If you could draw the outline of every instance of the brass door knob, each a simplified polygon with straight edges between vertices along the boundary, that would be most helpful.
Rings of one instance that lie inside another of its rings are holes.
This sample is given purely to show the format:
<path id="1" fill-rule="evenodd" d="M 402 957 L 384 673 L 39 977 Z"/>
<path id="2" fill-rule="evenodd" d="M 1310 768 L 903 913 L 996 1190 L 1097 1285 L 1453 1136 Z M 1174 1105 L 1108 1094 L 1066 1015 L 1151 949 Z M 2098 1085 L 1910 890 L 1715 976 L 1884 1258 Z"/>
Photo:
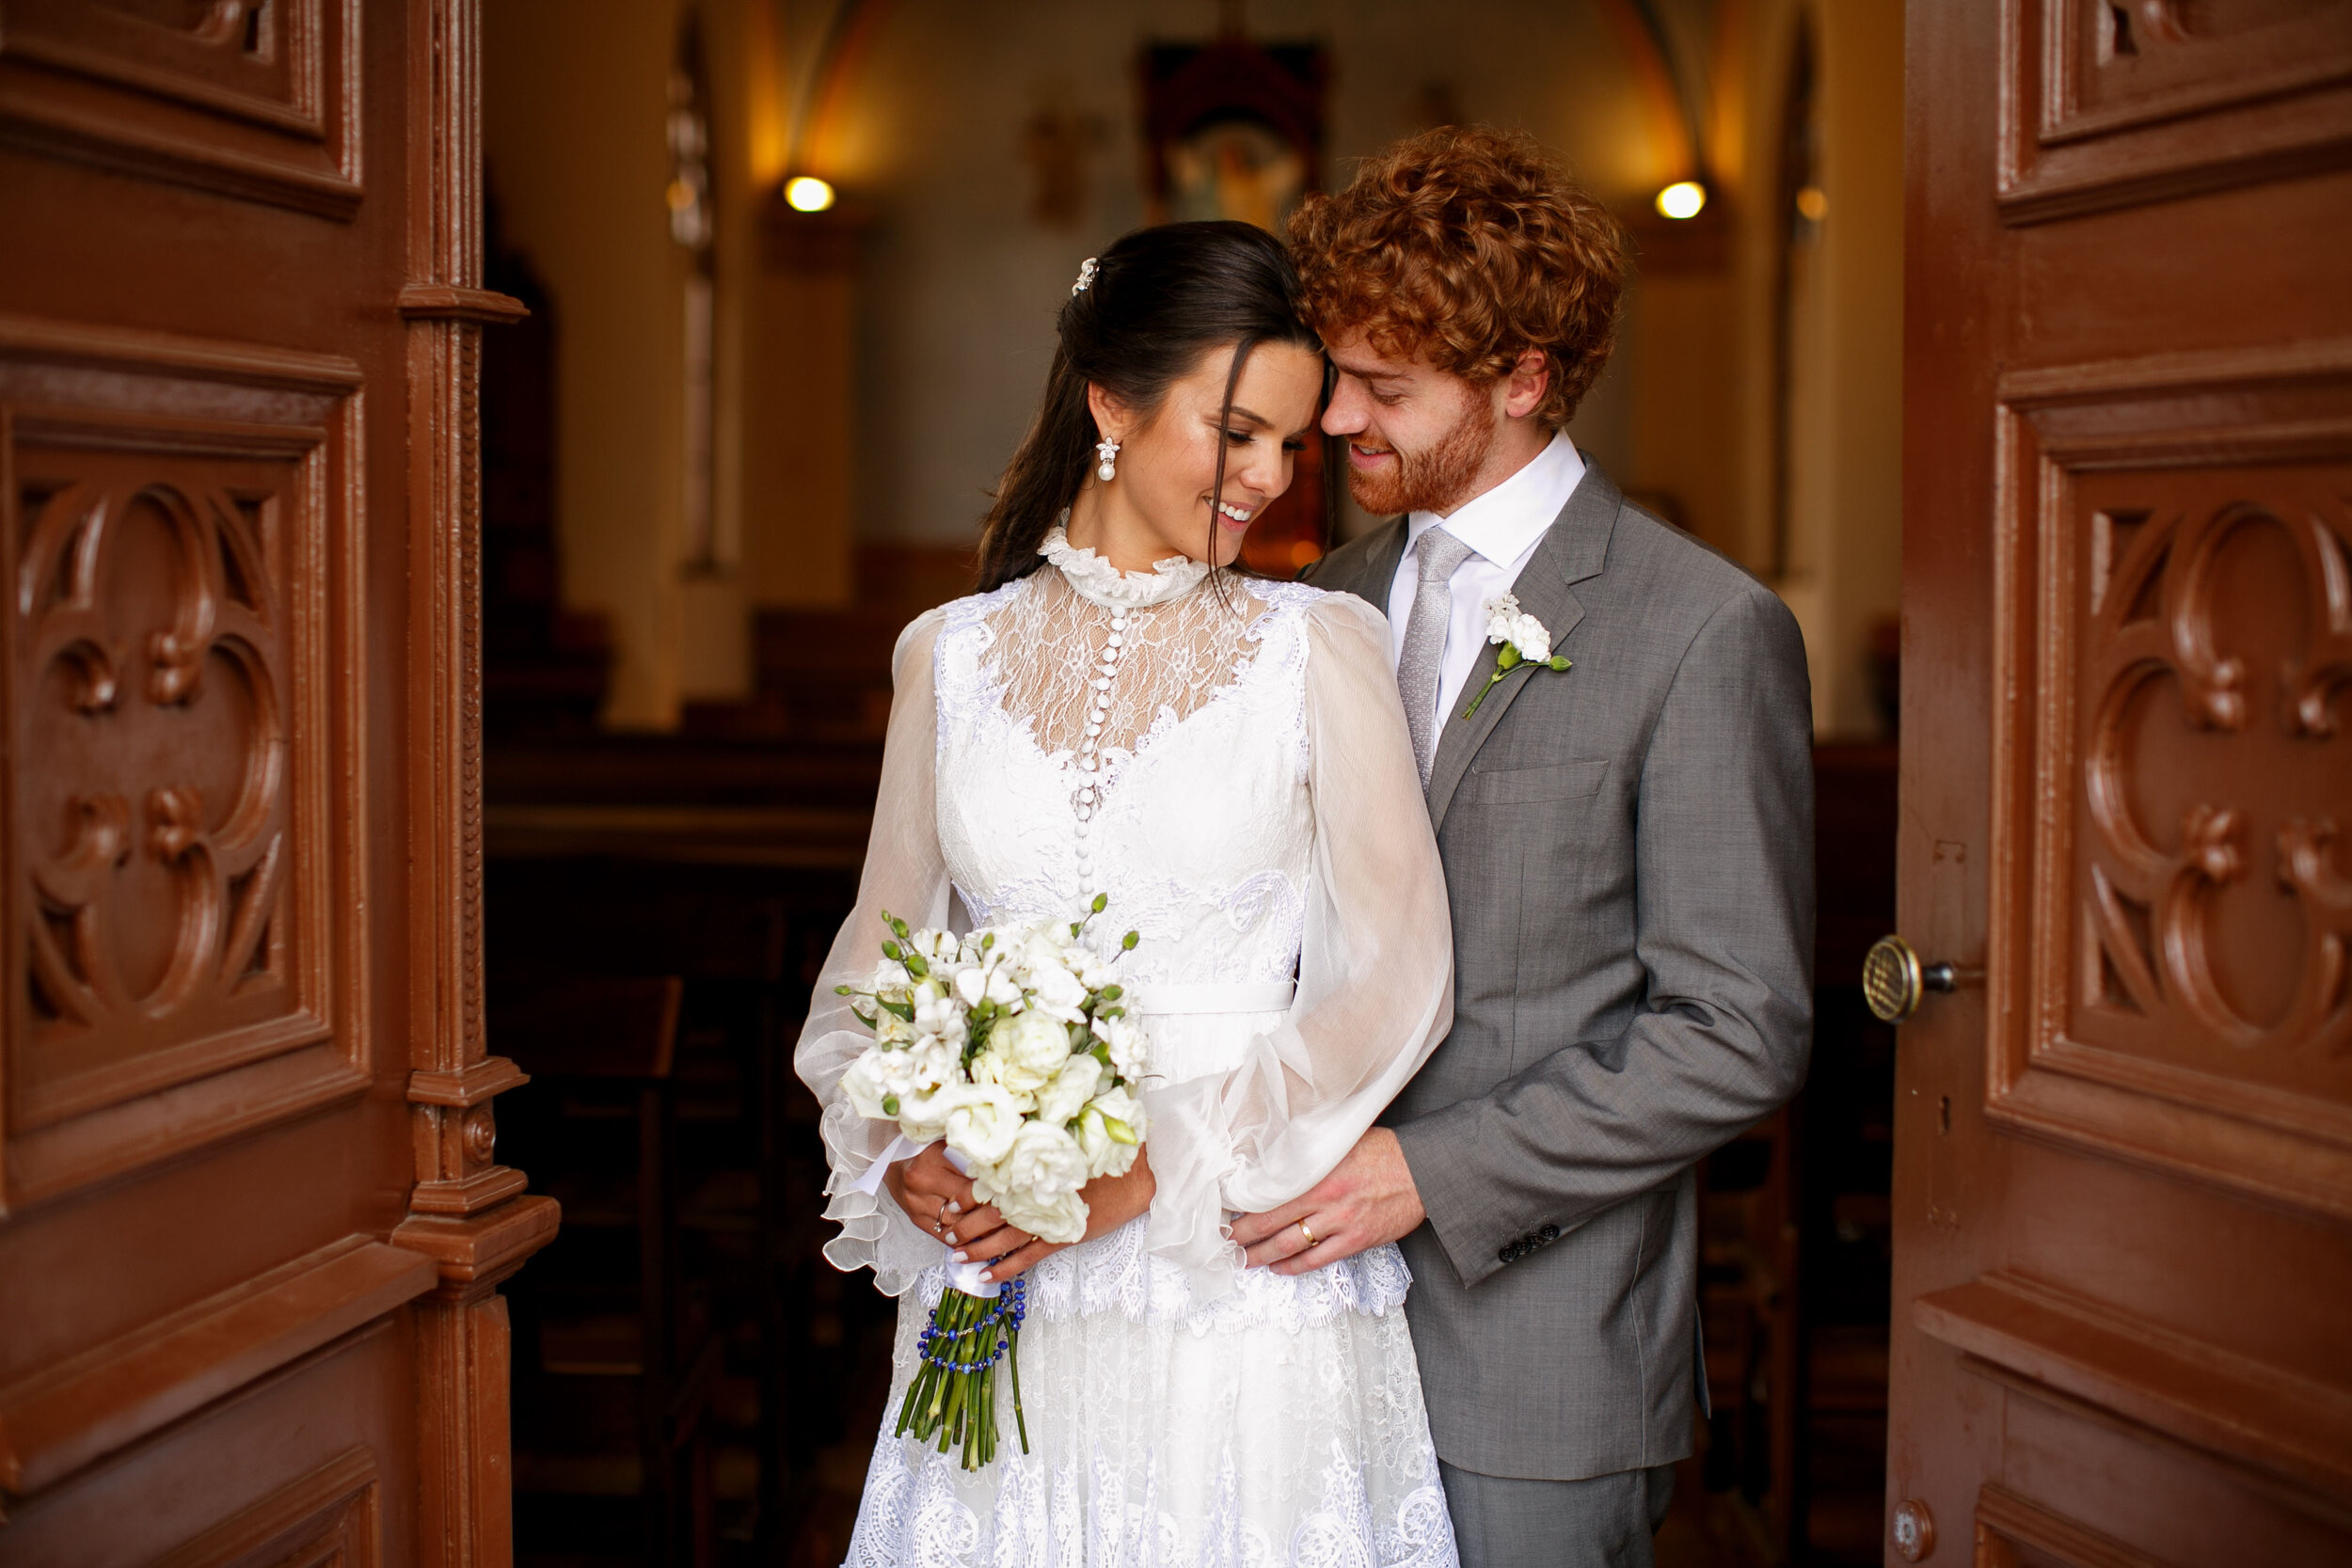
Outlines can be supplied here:
<path id="1" fill-rule="evenodd" d="M 1898 1556 L 1907 1562 L 1919 1562 L 1932 1554 L 1936 1542 L 1935 1528 L 1931 1512 L 1923 1500 L 1908 1497 L 1899 1505 L 1893 1513 L 1890 1528 L 1893 1545 Z"/>
<path id="2" fill-rule="evenodd" d="M 1958 987 L 1959 972 L 1951 962 L 1923 964 L 1916 951 L 1899 935 L 1887 935 L 1875 943 L 1867 953 L 1861 972 L 1866 1002 L 1875 1016 L 1891 1024 L 1900 1024 L 1915 1013 L 1927 991 L 1950 992 Z"/>

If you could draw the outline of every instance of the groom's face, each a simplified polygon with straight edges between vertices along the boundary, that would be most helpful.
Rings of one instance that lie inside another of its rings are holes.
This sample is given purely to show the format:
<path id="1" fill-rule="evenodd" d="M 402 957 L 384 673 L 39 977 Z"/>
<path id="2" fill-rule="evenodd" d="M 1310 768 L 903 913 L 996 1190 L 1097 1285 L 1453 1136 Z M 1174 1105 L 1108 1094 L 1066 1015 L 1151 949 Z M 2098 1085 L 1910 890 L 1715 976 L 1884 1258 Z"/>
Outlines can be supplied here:
<path id="1" fill-rule="evenodd" d="M 1377 353 L 1360 331 L 1343 335 L 1328 344 L 1329 356 L 1339 372 L 1322 425 L 1326 433 L 1347 441 L 1348 484 L 1357 502 L 1376 516 L 1422 511 L 1446 515 L 1485 488 L 1484 471 L 1504 417 L 1504 382 L 1484 388 L 1419 358 L 1398 359 Z"/>

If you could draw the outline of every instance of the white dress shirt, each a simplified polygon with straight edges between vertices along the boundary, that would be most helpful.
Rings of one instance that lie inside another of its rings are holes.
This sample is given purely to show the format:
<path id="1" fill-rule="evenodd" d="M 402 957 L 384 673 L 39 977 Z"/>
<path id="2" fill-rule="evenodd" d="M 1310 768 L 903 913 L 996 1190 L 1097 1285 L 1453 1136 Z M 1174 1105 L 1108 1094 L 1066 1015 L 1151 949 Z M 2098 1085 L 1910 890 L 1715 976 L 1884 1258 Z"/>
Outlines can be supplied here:
<path id="1" fill-rule="evenodd" d="M 1419 581 L 1418 542 L 1428 530 L 1439 524 L 1471 549 L 1450 577 L 1451 614 L 1440 667 L 1436 710 L 1440 716 L 1452 712 L 1486 652 L 1486 604 L 1508 591 L 1583 476 L 1584 465 L 1569 438 L 1562 431 L 1529 463 L 1500 484 L 1470 500 L 1447 518 L 1428 512 L 1412 512 L 1407 520 L 1407 544 L 1392 581 L 1388 604 L 1392 670 L 1399 660 Z"/>

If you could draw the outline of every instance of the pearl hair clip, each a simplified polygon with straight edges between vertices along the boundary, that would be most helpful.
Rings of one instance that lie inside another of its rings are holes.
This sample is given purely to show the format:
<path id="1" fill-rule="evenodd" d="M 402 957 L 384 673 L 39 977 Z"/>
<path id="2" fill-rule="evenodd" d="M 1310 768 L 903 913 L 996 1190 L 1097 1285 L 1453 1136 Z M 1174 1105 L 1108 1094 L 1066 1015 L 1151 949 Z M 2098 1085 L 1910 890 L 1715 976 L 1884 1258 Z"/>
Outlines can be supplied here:
<path id="1" fill-rule="evenodd" d="M 1072 290 L 1073 296 L 1087 291 L 1096 277 L 1098 269 L 1098 261 L 1096 258 L 1089 257 L 1084 261 Z"/>

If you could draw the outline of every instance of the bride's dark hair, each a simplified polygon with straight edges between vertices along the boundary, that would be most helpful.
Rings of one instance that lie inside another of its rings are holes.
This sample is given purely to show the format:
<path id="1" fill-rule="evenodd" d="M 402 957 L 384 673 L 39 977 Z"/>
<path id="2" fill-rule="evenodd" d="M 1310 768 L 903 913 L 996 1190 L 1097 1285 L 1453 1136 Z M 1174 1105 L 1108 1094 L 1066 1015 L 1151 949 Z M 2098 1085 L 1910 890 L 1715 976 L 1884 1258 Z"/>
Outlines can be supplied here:
<path id="1" fill-rule="evenodd" d="M 1073 294 L 1058 312 L 1058 341 L 1038 418 L 1005 470 L 979 535 L 978 585 L 983 593 L 1038 569 L 1038 548 L 1053 524 L 1076 498 L 1102 437 L 1088 404 L 1088 385 L 1097 384 L 1149 420 L 1173 383 L 1192 371 L 1211 349 L 1231 346 L 1224 406 L 1227 418 L 1243 364 L 1260 342 L 1294 343 L 1321 354 L 1320 341 L 1300 316 L 1300 282 L 1279 241 L 1266 231 L 1238 221 L 1197 221 L 1158 226 L 1129 232 L 1101 256 L 1089 286 Z M 1222 495 L 1227 445 L 1220 440 L 1213 499 Z M 1213 504 L 1205 521 L 1212 543 L 1217 524 Z"/>

